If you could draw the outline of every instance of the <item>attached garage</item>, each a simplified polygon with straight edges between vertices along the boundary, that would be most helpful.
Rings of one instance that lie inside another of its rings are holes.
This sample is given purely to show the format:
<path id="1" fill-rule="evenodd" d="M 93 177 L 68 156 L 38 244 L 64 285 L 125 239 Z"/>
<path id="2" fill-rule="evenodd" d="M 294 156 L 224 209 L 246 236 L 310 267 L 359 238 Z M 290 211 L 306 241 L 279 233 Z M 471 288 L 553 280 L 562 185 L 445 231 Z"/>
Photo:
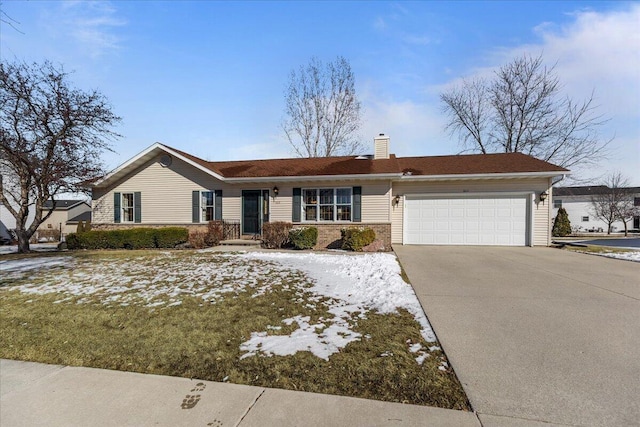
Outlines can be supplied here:
<path id="1" fill-rule="evenodd" d="M 530 245 L 531 218 L 529 214 L 531 195 L 527 194 L 512 195 L 496 194 L 474 195 L 406 195 L 404 202 L 404 231 L 403 240 L 404 244 L 461 245 L 482 245 L 523 246 Z"/>

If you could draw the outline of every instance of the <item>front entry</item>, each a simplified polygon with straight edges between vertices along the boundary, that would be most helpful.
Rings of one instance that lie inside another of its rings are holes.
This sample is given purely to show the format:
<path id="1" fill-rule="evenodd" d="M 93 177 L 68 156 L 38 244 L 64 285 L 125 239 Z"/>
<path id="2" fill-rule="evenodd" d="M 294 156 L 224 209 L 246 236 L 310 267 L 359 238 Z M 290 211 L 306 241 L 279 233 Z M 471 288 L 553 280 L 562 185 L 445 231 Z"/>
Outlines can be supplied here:
<path id="1" fill-rule="evenodd" d="M 262 224 L 269 221 L 269 190 L 242 190 L 242 234 L 250 234 L 252 235 L 261 234 Z"/>

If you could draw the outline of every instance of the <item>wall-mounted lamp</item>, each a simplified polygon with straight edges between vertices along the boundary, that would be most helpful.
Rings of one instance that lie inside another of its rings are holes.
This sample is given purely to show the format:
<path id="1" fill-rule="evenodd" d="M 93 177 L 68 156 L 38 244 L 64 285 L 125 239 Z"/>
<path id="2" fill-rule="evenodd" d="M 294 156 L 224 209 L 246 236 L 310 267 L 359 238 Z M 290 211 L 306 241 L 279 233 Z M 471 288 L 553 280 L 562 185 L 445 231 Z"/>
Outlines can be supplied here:
<path id="1" fill-rule="evenodd" d="M 393 198 L 392 203 L 395 207 L 396 206 L 400 203 L 401 197 L 400 195 L 397 195 Z"/>
<path id="2" fill-rule="evenodd" d="M 544 203 L 545 200 L 547 199 L 548 195 L 547 191 L 543 191 L 545 192 L 540 193 L 539 198 L 540 201 Z"/>
<path id="3" fill-rule="evenodd" d="M 272 192 L 273 190 L 274 196 L 278 196 L 279 192 L 279 190 L 277 186 L 274 186 Z"/>

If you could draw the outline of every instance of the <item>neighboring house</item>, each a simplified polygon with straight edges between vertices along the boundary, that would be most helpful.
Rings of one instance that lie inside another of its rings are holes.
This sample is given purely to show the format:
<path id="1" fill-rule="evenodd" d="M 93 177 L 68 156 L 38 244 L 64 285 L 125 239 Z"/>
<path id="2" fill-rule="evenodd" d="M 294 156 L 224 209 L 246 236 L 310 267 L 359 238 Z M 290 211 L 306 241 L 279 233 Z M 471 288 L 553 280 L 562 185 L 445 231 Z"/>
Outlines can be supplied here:
<path id="1" fill-rule="evenodd" d="M 550 244 L 551 213 L 550 208 L 552 179 L 569 173 L 565 169 L 520 153 L 423 157 L 398 157 L 389 154 L 389 137 L 381 135 L 374 139 L 374 155 L 241 161 L 207 161 L 159 143 L 153 144 L 93 185 L 93 228 L 109 229 L 125 227 L 176 225 L 201 228 L 209 220 L 239 221 L 243 235 L 259 235 L 263 222 L 290 221 L 296 226 L 317 226 L 319 231 L 319 247 L 326 247 L 340 239 L 340 229 L 351 226 L 370 226 L 385 244 L 490 245 L 545 246 Z"/>
<path id="2" fill-rule="evenodd" d="M 57 200 L 55 208 L 50 216 L 39 226 L 34 238 L 53 238 L 58 239 L 60 231 L 65 235 L 76 231 L 78 222 L 81 220 L 85 222 L 91 219 L 91 206 L 87 201 L 81 200 Z M 16 229 L 16 222 L 14 217 L 4 205 L 0 203 L 0 239 L 11 239 L 10 230 Z M 34 208 L 31 208 L 27 220 L 27 227 L 31 224 L 34 218 Z M 52 206 L 52 201 L 46 201 L 44 206 L 43 216 Z"/>
<path id="3" fill-rule="evenodd" d="M 15 229 L 16 222 L 14 217 L 4 205 L 1 201 L 0 203 L 0 242 L 12 239 L 12 237 L 9 231 Z"/>
<path id="4" fill-rule="evenodd" d="M 38 226 L 38 231 L 49 230 L 56 230 L 62 232 L 63 235 L 76 232 L 79 219 L 86 221 L 91 219 L 91 206 L 86 200 L 72 200 L 64 199 L 62 200 L 56 200 L 55 208 L 49 217 Z M 43 217 L 51 209 L 53 205 L 52 201 L 48 201 L 44 203 Z"/>
<path id="5" fill-rule="evenodd" d="M 4 205 L 3 203 L 0 203 L 0 242 L 10 240 L 15 237 L 9 232 L 15 230 L 16 226 L 16 222 L 15 218 Z M 35 215 L 34 214 L 33 209 L 31 209 L 27 217 L 27 223 L 30 224 L 33 220 Z"/>
<path id="6" fill-rule="evenodd" d="M 567 211 L 572 229 L 576 232 L 607 232 L 608 224 L 594 215 L 594 211 L 592 199 L 606 193 L 610 188 L 606 186 L 602 185 L 598 186 L 558 187 L 553 189 L 554 196 L 553 203 L 553 219 L 557 214 L 558 209 L 562 207 Z M 633 194 L 635 206 L 640 206 L 640 187 L 630 187 L 629 189 Z M 640 216 L 635 216 L 632 220 L 627 223 L 629 229 L 640 229 Z M 624 225 L 621 221 L 617 221 L 612 224 L 612 232 L 620 232 L 624 231 Z"/>

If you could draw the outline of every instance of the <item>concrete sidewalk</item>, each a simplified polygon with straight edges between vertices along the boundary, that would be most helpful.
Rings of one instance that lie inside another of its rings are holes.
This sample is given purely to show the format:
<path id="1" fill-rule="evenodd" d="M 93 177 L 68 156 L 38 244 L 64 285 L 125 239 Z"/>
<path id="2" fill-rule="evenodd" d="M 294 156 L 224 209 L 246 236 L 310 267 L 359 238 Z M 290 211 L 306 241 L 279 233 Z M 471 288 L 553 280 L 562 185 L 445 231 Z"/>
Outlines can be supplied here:
<path id="1" fill-rule="evenodd" d="M 88 368 L 68 367 L 0 359 L 0 425 L 4 427 L 25 426 L 221 426 L 419 426 L 441 426 L 480 427 L 480 422 L 473 413 L 436 408 L 345 397 L 186 379 Z"/>
<path id="2" fill-rule="evenodd" d="M 483 426 L 640 426 L 640 263 L 575 253 L 549 248 L 399 246 L 394 248 L 438 337 L 441 344 Z"/>

